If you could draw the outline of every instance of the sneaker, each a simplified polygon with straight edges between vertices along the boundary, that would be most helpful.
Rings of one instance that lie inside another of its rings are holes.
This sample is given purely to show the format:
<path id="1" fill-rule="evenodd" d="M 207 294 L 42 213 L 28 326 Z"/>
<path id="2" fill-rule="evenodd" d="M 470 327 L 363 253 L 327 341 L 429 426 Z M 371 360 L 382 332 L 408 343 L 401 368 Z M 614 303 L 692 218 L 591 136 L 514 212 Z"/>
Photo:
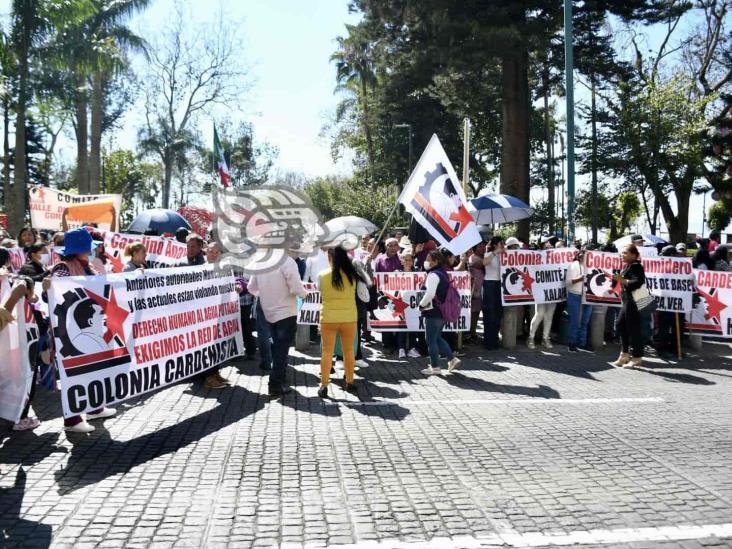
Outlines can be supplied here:
<path id="1" fill-rule="evenodd" d="M 403 359 L 407 357 L 405 349 L 399 349 L 398 359 Z"/>
<path id="2" fill-rule="evenodd" d="M 339 360 L 336 360 L 335 363 L 335 369 L 338 370 L 344 370 L 344 366 L 343 361 Z"/>
<path id="3" fill-rule="evenodd" d="M 421 354 L 415 348 L 411 348 L 407 354 L 408 357 L 413 358 L 420 358 L 421 356 Z"/>
<path id="4" fill-rule="evenodd" d="M 30 430 L 34 429 L 39 426 L 41 422 L 36 418 L 27 417 L 27 418 L 22 419 L 13 425 L 12 430 L 17 431 Z"/>
<path id="5" fill-rule="evenodd" d="M 441 370 L 439 367 L 437 368 L 428 367 L 428 368 L 421 370 L 421 373 L 427 376 L 432 375 L 439 375 L 441 374 Z"/>
<path id="6" fill-rule="evenodd" d="M 544 339 L 542 342 L 543 347 L 547 349 L 552 349 L 553 347 L 553 345 L 549 339 Z"/>
<path id="7" fill-rule="evenodd" d="M 534 338 L 529 338 L 527 341 L 527 347 L 532 350 L 536 348 L 536 345 L 534 340 L 532 339 Z"/>
<path id="8" fill-rule="evenodd" d="M 448 362 L 448 371 L 451 372 L 459 368 L 461 361 L 458 357 L 455 357 L 449 361 Z"/>
<path id="9" fill-rule="evenodd" d="M 96 428 L 85 421 L 80 421 L 82 422 L 76 424 L 72 426 L 65 426 L 63 430 L 67 431 L 79 433 L 88 433 L 94 431 Z"/>
<path id="10" fill-rule="evenodd" d="M 226 387 L 228 383 L 220 381 L 215 375 L 209 375 L 205 380 L 204 387 L 208 389 L 220 389 Z"/>
<path id="11" fill-rule="evenodd" d="M 364 359 L 360 359 L 355 361 L 355 366 L 359 368 L 361 368 L 368 367 L 369 365 Z"/>
<path id="12" fill-rule="evenodd" d="M 571 353 L 575 353 L 579 352 L 577 346 L 573 345 L 569 345 L 568 347 L 568 351 Z"/>
<path id="13" fill-rule="evenodd" d="M 581 351 L 594 354 L 596 352 L 588 345 L 584 345 L 579 348 L 580 350 Z"/>
<path id="14" fill-rule="evenodd" d="M 88 420 L 102 419 L 111 417 L 116 414 L 116 409 L 112 408 L 104 407 L 99 412 L 95 413 L 87 413 L 86 415 Z"/>

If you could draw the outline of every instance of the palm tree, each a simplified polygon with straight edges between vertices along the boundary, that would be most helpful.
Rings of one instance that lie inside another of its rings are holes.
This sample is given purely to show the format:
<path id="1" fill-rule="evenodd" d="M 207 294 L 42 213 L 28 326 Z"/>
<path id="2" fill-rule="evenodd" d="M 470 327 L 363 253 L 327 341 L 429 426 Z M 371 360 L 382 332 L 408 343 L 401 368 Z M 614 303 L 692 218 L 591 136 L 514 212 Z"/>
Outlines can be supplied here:
<path id="1" fill-rule="evenodd" d="M 368 99 L 368 90 L 376 84 L 376 77 L 373 67 L 373 52 L 371 44 L 357 26 L 347 24 L 348 37 L 337 37 L 337 51 L 331 55 L 330 60 L 336 64 L 336 79 L 338 83 L 337 90 L 351 90 L 356 96 L 362 112 L 361 120 L 367 147 L 369 172 L 372 172 L 374 164 L 374 151 L 373 140 L 370 122 L 370 115 Z"/>
<path id="2" fill-rule="evenodd" d="M 105 80 L 128 67 L 127 51 L 146 52 L 146 42 L 125 26 L 125 21 L 137 11 L 146 8 L 151 0 L 92 0 L 93 14 L 71 29 L 63 39 L 63 46 L 77 86 L 75 107 L 77 142 L 77 180 L 80 193 L 98 194 L 100 188 L 101 168 L 101 144 Z M 91 102 L 91 131 L 88 135 L 87 117 L 89 102 Z"/>

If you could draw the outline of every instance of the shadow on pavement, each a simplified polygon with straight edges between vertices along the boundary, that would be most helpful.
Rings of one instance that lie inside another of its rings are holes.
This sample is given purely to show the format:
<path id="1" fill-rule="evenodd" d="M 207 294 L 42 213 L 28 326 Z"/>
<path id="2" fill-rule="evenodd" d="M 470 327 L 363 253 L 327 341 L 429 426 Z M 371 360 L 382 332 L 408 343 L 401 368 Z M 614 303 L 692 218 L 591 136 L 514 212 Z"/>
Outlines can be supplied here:
<path id="1" fill-rule="evenodd" d="M 476 378 L 464 376 L 455 370 L 453 373 L 443 378 L 451 385 L 463 389 L 496 393 L 509 394 L 520 396 L 526 396 L 534 398 L 559 399 L 561 394 L 551 387 L 544 385 L 540 385 L 536 387 L 532 387 L 498 384 Z"/>
<path id="2" fill-rule="evenodd" d="M 242 387 L 234 386 L 227 390 L 216 393 L 221 405 L 213 409 L 186 419 L 175 424 L 124 442 L 112 440 L 109 433 L 99 421 L 96 425 L 98 429 L 89 435 L 77 435 L 67 432 L 67 438 L 73 445 L 66 467 L 54 472 L 58 492 L 63 495 L 101 481 L 113 475 L 124 474 L 133 468 L 150 460 L 176 451 L 240 420 L 264 407 L 264 402 L 259 394 L 253 393 Z"/>
<path id="3" fill-rule="evenodd" d="M 50 547 L 52 539 L 52 526 L 38 522 L 27 520 L 20 517 L 26 482 L 26 474 L 21 466 L 16 474 L 13 486 L 8 488 L 0 487 L 0 547 L 14 547 L 45 548 Z"/>

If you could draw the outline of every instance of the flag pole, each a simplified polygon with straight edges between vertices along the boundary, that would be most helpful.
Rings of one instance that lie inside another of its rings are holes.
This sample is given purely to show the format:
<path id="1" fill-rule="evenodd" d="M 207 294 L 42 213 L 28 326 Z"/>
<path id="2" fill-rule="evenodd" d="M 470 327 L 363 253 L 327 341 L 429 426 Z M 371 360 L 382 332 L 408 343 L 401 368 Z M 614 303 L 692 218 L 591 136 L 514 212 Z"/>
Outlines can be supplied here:
<path id="1" fill-rule="evenodd" d="M 463 133 L 464 139 L 463 162 L 463 179 L 462 184 L 466 202 L 467 202 L 467 188 L 469 176 L 469 163 L 470 141 L 470 133 L 471 127 L 469 117 L 464 117 Z M 458 351 L 462 351 L 463 347 L 463 332 L 458 330 L 458 341 L 457 343 Z M 471 275 L 471 297 L 473 290 L 473 281 Z M 470 324 L 473 320 L 469 317 L 468 321 Z M 466 270 L 468 270 L 468 265 L 466 265 Z"/>

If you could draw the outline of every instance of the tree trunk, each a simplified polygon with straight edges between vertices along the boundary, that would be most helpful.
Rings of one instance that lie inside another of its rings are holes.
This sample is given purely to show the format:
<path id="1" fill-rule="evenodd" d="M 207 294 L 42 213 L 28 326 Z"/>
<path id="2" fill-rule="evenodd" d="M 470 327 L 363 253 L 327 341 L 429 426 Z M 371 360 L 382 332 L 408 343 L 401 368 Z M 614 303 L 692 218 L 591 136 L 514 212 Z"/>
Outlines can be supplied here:
<path id="1" fill-rule="evenodd" d="M 363 122 L 364 135 L 366 140 L 369 168 L 368 172 L 370 177 L 372 176 L 374 167 L 374 159 L 373 140 L 370 127 L 368 101 L 366 84 L 363 78 L 361 78 L 361 103 L 363 114 L 362 118 Z"/>
<path id="2" fill-rule="evenodd" d="M 77 162 L 76 181 L 79 194 L 89 194 L 90 190 L 89 181 L 88 150 L 88 132 L 87 109 L 87 99 L 82 90 L 77 91 L 75 102 L 75 114 L 76 120 L 75 129 L 77 145 Z"/>
<path id="3" fill-rule="evenodd" d="M 11 235 L 17 234 L 24 224 L 25 216 L 25 197 L 27 184 L 26 169 L 26 112 L 28 77 L 29 72 L 28 63 L 28 51 L 27 47 L 20 52 L 19 59 L 19 68 L 18 95 L 15 107 L 16 116 L 15 133 L 14 180 L 10 195 L 5 197 L 7 210 L 9 231 Z"/>
<path id="4" fill-rule="evenodd" d="M 164 174 L 164 178 L 162 192 L 162 209 L 169 209 L 170 199 L 170 189 L 172 181 L 172 164 L 173 162 L 172 155 L 164 155 L 163 158 Z"/>
<path id="5" fill-rule="evenodd" d="M 511 195 L 529 203 L 529 122 L 530 110 L 528 72 L 528 54 L 526 49 L 517 48 L 517 52 L 502 58 L 502 80 L 501 84 L 502 98 L 502 156 L 500 180 L 500 193 Z M 529 219 L 518 222 L 517 237 L 525 242 L 529 240 Z"/>
<path id="6" fill-rule="evenodd" d="M 551 129 L 548 100 L 549 96 L 548 69 L 543 71 L 544 103 L 544 107 L 545 139 L 547 166 L 548 208 L 549 212 L 548 221 L 548 232 L 552 235 L 554 234 L 555 216 L 555 197 L 553 155 L 553 133 Z"/>
<path id="7" fill-rule="evenodd" d="M 598 243 L 598 226 L 599 222 L 598 213 L 597 180 L 597 132 L 596 99 L 596 86 L 594 73 L 591 76 L 591 137 L 592 141 L 591 145 L 591 232 L 592 234 L 591 238 L 593 243 Z"/>
<path id="8" fill-rule="evenodd" d="M 98 69 L 93 75 L 91 103 L 91 127 L 90 142 L 89 165 L 89 189 L 90 194 L 99 194 L 100 190 L 101 170 L 101 148 L 102 128 L 103 106 L 103 100 L 102 73 Z"/>
<path id="9" fill-rule="evenodd" d="M 3 203 L 7 204 L 11 192 L 10 181 L 10 153 L 9 138 L 10 128 L 10 107 L 8 95 L 6 95 L 3 101 L 3 167 L 2 171 L 3 185 Z"/>

